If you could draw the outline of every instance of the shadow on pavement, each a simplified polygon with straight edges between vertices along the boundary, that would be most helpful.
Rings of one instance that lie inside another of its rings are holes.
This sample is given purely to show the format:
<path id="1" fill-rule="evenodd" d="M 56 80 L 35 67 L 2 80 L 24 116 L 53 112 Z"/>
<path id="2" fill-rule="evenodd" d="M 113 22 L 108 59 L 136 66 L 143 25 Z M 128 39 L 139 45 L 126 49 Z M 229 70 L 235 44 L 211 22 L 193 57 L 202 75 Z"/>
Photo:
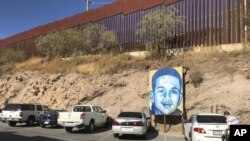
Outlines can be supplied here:
<path id="1" fill-rule="evenodd" d="M 100 133 L 108 131 L 112 129 L 112 126 L 108 126 L 110 127 L 96 127 L 94 132 L 92 133 L 91 133 L 86 129 L 77 129 L 73 130 L 72 134 L 73 133 L 78 134 L 78 133 L 91 134 Z"/>
<path id="2" fill-rule="evenodd" d="M 122 135 L 118 138 L 121 140 L 152 140 L 158 137 L 159 134 L 158 131 L 156 131 L 153 127 L 148 133 L 146 139 L 145 139 L 140 136 L 134 135 Z"/>
<path id="3" fill-rule="evenodd" d="M 5 141 L 63 141 L 61 140 L 50 138 L 40 136 L 28 137 L 14 134 L 17 132 L 0 132 L 1 141 L 3 139 Z"/>

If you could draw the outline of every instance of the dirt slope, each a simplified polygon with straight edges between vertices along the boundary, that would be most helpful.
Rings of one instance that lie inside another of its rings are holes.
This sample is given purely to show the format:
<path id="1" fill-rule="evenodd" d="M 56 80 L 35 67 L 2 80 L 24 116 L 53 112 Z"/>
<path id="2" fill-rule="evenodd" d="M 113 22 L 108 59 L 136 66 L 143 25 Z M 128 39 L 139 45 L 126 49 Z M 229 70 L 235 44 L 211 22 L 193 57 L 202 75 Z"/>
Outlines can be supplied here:
<path id="1" fill-rule="evenodd" d="M 12 75 L 5 75 L 0 78 L 0 103 L 1 109 L 8 102 L 18 102 L 30 103 L 34 102 L 48 105 L 52 108 L 59 109 L 71 109 L 73 105 L 80 103 L 87 103 L 100 105 L 106 109 L 111 116 L 115 116 L 122 110 L 142 110 L 147 111 L 148 103 L 148 70 L 130 70 L 113 75 L 105 75 L 97 77 L 89 77 L 75 73 L 71 73 L 66 75 L 60 74 L 42 74 L 38 72 L 32 72 L 16 73 Z M 188 78 L 186 80 L 186 106 L 188 116 L 195 113 L 202 112 L 216 112 L 221 113 L 225 110 L 229 110 L 240 119 L 241 123 L 250 123 L 250 80 L 246 78 L 243 74 L 237 73 L 230 75 L 226 73 L 206 73 L 203 77 L 204 79 L 202 83 L 199 87 L 195 88 Z"/>

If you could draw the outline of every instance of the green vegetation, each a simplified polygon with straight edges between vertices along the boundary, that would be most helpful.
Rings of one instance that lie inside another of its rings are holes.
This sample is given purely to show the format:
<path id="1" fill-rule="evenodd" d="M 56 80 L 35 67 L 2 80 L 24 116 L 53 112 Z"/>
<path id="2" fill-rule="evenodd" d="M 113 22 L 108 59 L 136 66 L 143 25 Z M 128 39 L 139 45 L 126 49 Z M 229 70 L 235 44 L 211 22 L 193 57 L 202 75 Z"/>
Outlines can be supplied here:
<path id="1" fill-rule="evenodd" d="M 84 30 L 74 29 L 70 29 L 54 32 L 38 38 L 37 43 L 37 48 L 39 52 L 43 53 L 47 58 L 52 59 L 58 57 L 69 57 L 73 55 L 75 56 L 91 54 L 96 54 L 105 52 L 105 53 L 117 46 L 116 37 L 114 33 L 110 31 L 107 31 L 104 26 L 94 24 L 85 27 Z"/>
<path id="2" fill-rule="evenodd" d="M 21 62 L 25 60 L 25 56 L 23 52 L 19 50 L 10 49 L 6 49 L 1 52 L 0 53 L 0 74 L 2 74 L 9 71 L 13 69 L 15 65 L 15 63 Z"/>
<path id="3" fill-rule="evenodd" d="M 165 9 L 151 13 L 149 13 L 145 15 L 140 23 L 139 27 L 140 27 L 137 31 L 137 33 L 141 36 L 147 35 L 148 36 L 150 40 L 146 45 L 146 49 L 151 52 L 152 55 L 157 58 L 166 56 L 166 50 L 167 46 L 165 44 L 166 39 L 171 40 L 173 39 L 175 35 L 174 31 L 178 25 L 182 24 L 181 18 L 180 16 L 176 16 L 176 11 L 173 7 L 169 9 Z"/>

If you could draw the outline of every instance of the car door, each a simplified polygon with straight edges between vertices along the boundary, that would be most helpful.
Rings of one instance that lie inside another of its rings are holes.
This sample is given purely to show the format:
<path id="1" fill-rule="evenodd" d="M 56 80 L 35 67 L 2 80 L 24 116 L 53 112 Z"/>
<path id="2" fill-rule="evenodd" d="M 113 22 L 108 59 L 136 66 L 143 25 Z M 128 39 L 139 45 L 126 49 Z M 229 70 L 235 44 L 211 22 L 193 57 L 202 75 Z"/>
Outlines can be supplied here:
<path id="1" fill-rule="evenodd" d="M 107 119 L 106 114 L 102 108 L 98 106 L 97 106 L 99 114 L 100 120 L 100 124 L 102 124 L 106 122 L 106 117 Z"/>
<path id="2" fill-rule="evenodd" d="M 37 110 L 36 117 L 36 121 L 40 120 L 40 116 L 45 113 L 43 111 L 42 105 L 36 105 L 36 112 Z"/>
<path id="3" fill-rule="evenodd" d="M 101 118 L 100 120 L 100 118 L 101 116 L 98 110 L 97 106 L 93 106 L 93 114 L 95 121 L 95 125 L 99 125 L 100 123 Z"/>

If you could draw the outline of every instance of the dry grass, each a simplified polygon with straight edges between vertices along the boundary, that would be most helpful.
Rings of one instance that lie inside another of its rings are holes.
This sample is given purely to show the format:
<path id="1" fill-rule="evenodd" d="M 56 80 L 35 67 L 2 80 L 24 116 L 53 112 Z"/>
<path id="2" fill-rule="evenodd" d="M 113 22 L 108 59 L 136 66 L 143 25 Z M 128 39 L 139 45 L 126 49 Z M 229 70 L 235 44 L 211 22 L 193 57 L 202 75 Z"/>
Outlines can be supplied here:
<path id="1" fill-rule="evenodd" d="M 37 70 L 41 70 L 43 65 L 44 59 L 42 58 L 32 58 L 24 62 L 15 64 L 14 71 L 20 71 L 31 70 L 29 71 Z"/>
<path id="2" fill-rule="evenodd" d="M 235 51 L 230 53 L 226 52 L 217 52 L 203 53 L 205 52 L 197 53 L 186 53 L 182 55 L 175 56 L 170 59 L 169 58 L 165 58 L 158 60 L 147 57 L 143 59 L 130 56 L 126 54 L 122 54 L 114 56 L 112 55 L 93 55 L 81 56 L 63 59 L 56 59 L 49 61 L 43 58 L 32 58 L 24 62 L 15 65 L 14 71 L 32 71 L 37 70 L 46 73 L 58 73 L 56 72 L 64 73 L 68 73 L 73 72 L 85 74 L 96 75 L 98 76 L 104 74 L 112 74 L 129 69 L 154 69 L 166 67 L 172 67 L 183 66 L 190 69 L 190 73 L 195 72 L 199 72 L 204 73 L 213 71 L 222 72 L 227 72 L 230 74 L 241 70 L 242 66 L 246 70 L 250 70 L 250 66 L 248 62 L 250 58 L 250 48 L 245 48 L 240 51 Z M 245 72 L 247 78 L 249 78 L 249 72 Z"/>
<path id="3" fill-rule="evenodd" d="M 77 73 L 86 74 L 92 74 L 96 71 L 96 67 L 94 63 L 91 63 L 87 64 L 83 64 L 76 66 L 76 71 Z"/>

